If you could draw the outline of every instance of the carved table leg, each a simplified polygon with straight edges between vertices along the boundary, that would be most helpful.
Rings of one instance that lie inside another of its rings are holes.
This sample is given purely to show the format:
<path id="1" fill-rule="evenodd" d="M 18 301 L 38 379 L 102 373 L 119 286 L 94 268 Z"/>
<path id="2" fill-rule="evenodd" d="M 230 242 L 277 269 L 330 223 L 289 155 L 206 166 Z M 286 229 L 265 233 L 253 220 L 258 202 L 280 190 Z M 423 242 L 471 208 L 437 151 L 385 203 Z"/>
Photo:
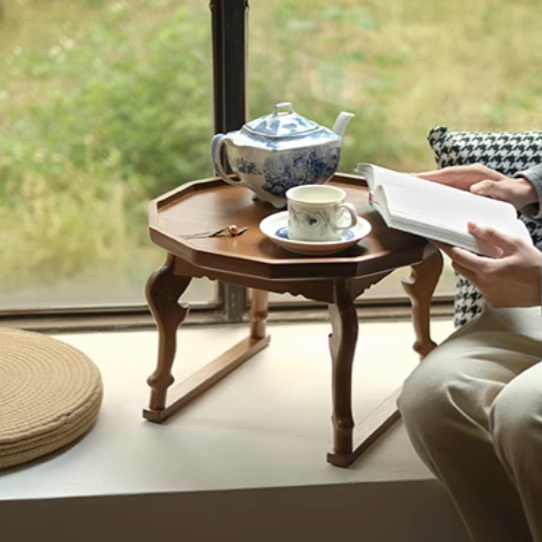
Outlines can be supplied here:
<path id="1" fill-rule="evenodd" d="M 334 452 L 328 454 L 328 462 L 336 466 L 347 467 L 392 426 L 400 417 L 396 404 L 402 388 L 394 392 L 363 420 L 354 426 L 351 409 L 351 382 L 352 364 L 356 343 L 358 327 L 354 303 L 349 293 L 346 281 L 336 281 L 334 290 L 335 304 L 330 306 L 330 312 L 333 332 L 330 338 L 330 343 L 333 362 L 333 398 Z M 413 267 L 411 276 L 401 281 L 411 300 L 416 340 L 413 348 L 423 358 L 437 345 L 430 339 L 430 302 L 442 269 L 442 255 L 436 250 L 429 257 Z"/>
<path id="2" fill-rule="evenodd" d="M 175 355 L 177 329 L 187 316 L 188 306 L 179 304 L 178 299 L 189 284 L 191 275 L 202 273 L 199 269 L 178 258 L 170 255 L 165 265 L 149 279 L 147 287 L 147 297 L 159 330 L 159 352 L 157 369 L 147 381 L 152 388 L 150 406 L 143 413 L 144 417 L 150 421 L 160 423 L 204 393 L 223 378 L 268 345 L 270 337 L 265 335 L 267 312 L 267 292 L 255 291 L 253 296 L 250 313 L 250 335 L 171 388 L 173 381 L 171 369 Z"/>
<path id="3" fill-rule="evenodd" d="M 402 280 L 403 286 L 411 299 L 416 340 L 414 350 L 423 358 L 437 345 L 430 339 L 430 301 L 442 269 L 442 255 L 436 250 L 429 257 L 413 267 L 411 277 Z M 400 387 L 388 397 L 363 420 L 356 425 L 353 437 L 355 448 L 350 453 L 346 452 L 340 453 L 328 454 L 328 461 L 336 466 L 347 467 L 353 463 L 355 459 L 390 428 L 400 417 L 396 404 L 401 391 Z M 350 397 L 350 389 L 347 396 Z"/>
<path id="4" fill-rule="evenodd" d="M 165 264 L 150 277 L 147 283 L 146 294 L 150 308 L 158 328 L 159 336 L 159 348 L 157 368 L 148 379 L 148 383 L 151 388 L 150 410 L 155 411 L 164 410 L 166 402 L 167 390 L 174 381 L 171 371 L 175 356 L 176 348 L 176 332 L 180 324 L 185 320 L 189 309 L 187 305 L 177 303 L 179 298 L 189 285 L 192 277 L 174 275 L 175 257 L 169 254 Z"/>
<path id="5" fill-rule="evenodd" d="M 250 336 L 255 339 L 262 339 L 266 337 L 266 324 L 268 312 L 268 291 L 257 290 L 253 289 L 252 291 L 250 311 L 249 315 L 250 321 Z"/>
<path id="6" fill-rule="evenodd" d="M 334 429 L 334 454 L 329 455 L 348 456 L 352 451 L 352 433 L 354 425 L 351 406 L 352 369 L 358 334 L 358 322 L 356 310 L 348 288 L 348 282 L 344 280 L 336 280 L 333 285 L 334 293 L 334 303 L 329 306 L 332 329 L 329 341 L 333 367 L 332 372 L 332 390 L 333 412 L 332 418 Z"/>
<path id="7" fill-rule="evenodd" d="M 428 354 L 437 346 L 430 336 L 430 307 L 431 299 L 441 274 L 443 265 L 443 260 L 440 251 L 436 250 L 433 254 L 418 264 L 412 267 L 412 271 L 409 277 L 402 279 L 402 284 L 404 289 L 410 298 L 412 306 L 413 322 L 416 338 L 413 348 L 423 359 Z"/>

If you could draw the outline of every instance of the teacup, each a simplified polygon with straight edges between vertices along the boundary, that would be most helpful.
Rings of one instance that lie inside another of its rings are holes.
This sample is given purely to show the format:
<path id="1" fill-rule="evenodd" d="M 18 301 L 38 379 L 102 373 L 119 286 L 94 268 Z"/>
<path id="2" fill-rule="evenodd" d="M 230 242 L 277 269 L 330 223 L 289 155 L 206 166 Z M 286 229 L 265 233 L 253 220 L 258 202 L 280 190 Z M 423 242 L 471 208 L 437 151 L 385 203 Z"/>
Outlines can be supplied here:
<path id="1" fill-rule="evenodd" d="M 302 241 L 323 242 L 338 241 L 343 237 L 343 231 L 356 225 L 358 221 L 358 216 L 354 206 L 349 203 L 344 203 L 346 192 L 339 188 L 329 185 L 314 185 L 299 186 L 289 189 L 286 193 L 288 208 L 288 238 L 293 240 Z"/>

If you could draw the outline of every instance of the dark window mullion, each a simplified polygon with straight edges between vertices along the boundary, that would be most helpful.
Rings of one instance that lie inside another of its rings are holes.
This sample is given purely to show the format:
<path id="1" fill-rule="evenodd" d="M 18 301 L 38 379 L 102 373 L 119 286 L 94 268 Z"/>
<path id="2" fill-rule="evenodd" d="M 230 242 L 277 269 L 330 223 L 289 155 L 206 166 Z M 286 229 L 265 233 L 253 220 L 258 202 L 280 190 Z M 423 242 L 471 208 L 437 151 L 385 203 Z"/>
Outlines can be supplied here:
<path id="1" fill-rule="evenodd" d="M 214 118 L 214 127 L 215 133 L 223 133 L 239 129 L 246 121 L 246 78 L 247 44 L 248 0 L 211 0 L 210 5 L 212 24 Z M 248 295 L 246 288 L 220 283 L 218 295 L 220 305 L 227 321 L 234 322 L 241 321 L 246 311 Z"/>

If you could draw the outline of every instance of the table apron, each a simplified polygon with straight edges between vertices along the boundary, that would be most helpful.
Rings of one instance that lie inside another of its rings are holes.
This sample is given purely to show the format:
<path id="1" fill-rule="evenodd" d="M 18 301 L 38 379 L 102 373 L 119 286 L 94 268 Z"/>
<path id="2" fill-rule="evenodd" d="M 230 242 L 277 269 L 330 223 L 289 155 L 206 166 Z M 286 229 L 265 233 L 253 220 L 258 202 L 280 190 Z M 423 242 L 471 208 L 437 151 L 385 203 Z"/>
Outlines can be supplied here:
<path id="1" fill-rule="evenodd" d="M 393 269 L 365 276 L 348 278 L 341 278 L 311 279 L 307 277 L 296 280 L 274 280 L 230 273 L 197 267 L 175 256 L 175 264 L 174 271 L 176 275 L 197 278 L 205 277 L 211 280 L 215 280 L 229 284 L 237 285 L 275 293 L 287 293 L 293 295 L 301 295 L 310 300 L 327 303 L 334 303 L 334 290 L 333 285 L 338 281 L 346 281 L 352 299 L 358 298 L 366 289 L 375 284 L 393 272 Z"/>

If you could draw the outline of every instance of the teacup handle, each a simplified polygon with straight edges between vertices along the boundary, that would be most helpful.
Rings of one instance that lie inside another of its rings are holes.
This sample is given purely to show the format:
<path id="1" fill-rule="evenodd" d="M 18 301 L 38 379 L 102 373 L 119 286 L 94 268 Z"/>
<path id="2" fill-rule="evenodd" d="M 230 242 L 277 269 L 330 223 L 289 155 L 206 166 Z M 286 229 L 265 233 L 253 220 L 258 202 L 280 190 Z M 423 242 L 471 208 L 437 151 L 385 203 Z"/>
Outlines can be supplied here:
<path id="1" fill-rule="evenodd" d="M 237 179 L 227 175 L 222 162 L 222 148 L 224 143 L 229 139 L 227 135 L 221 134 L 216 134 L 213 138 L 211 144 L 211 157 L 213 165 L 215 170 L 222 179 L 229 184 L 234 185 L 238 185 L 245 184 L 242 179 Z"/>
<path id="2" fill-rule="evenodd" d="M 356 210 L 353 204 L 349 203 L 341 203 L 338 208 L 342 211 L 341 215 L 341 219 L 345 214 L 350 216 L 350 223 L 345 226 L 336 224 L 337 229 L 348 229 L 353 227 L 357 224 L 358 220 L 358 215 Z"/>

